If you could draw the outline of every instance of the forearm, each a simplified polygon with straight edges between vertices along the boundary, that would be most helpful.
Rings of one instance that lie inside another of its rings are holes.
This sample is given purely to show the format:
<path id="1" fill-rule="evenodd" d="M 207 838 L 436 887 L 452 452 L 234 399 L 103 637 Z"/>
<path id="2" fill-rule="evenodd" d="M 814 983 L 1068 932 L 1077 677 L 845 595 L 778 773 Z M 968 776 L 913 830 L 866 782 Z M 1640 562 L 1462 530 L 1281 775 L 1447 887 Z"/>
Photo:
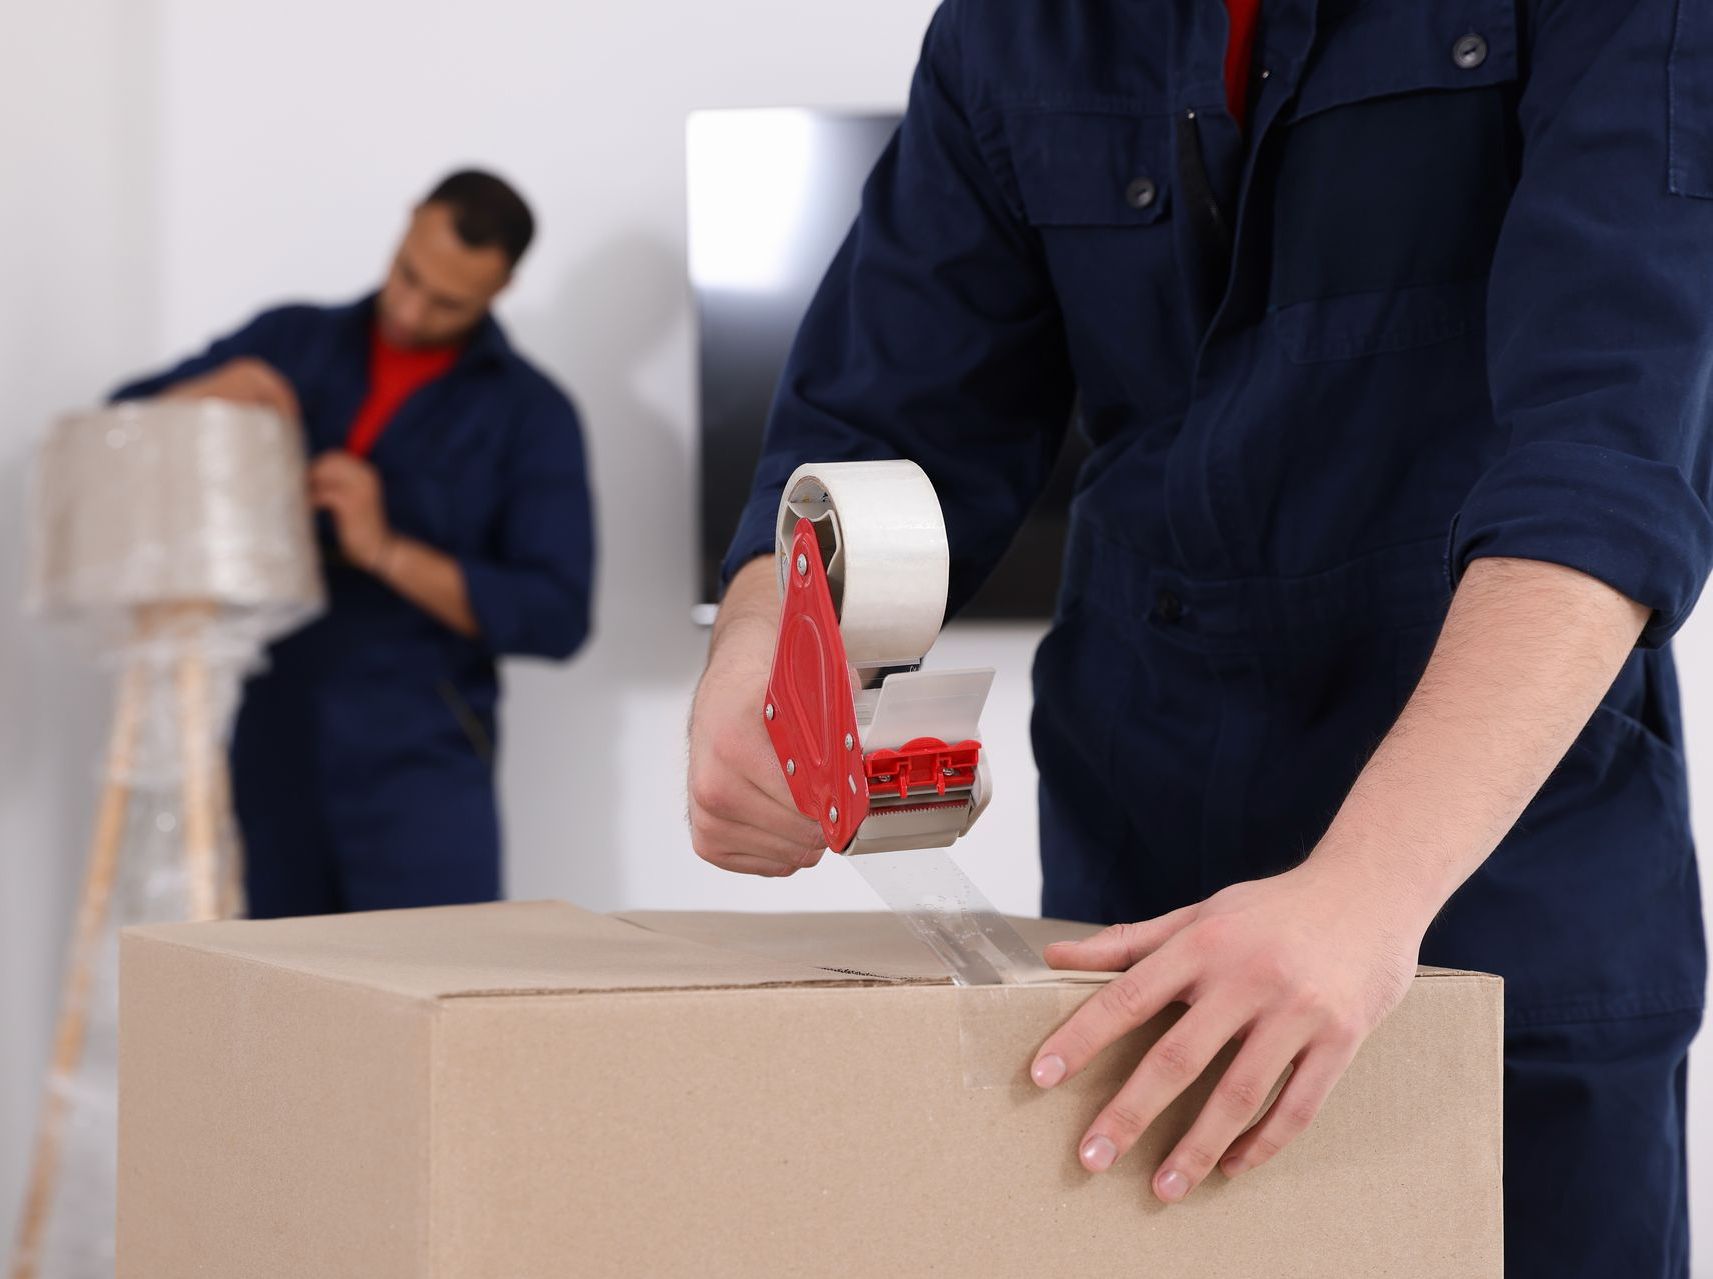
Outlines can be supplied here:
<path id="1" fill-rule="evenodd" d="M 710 637 L 709 662 L 729 645 L 751 651 L 770 650 L 780 614 L 779 586 L 774 558 L 768 556 L 755 558 L 733 575 L 719 609 Z"/>
<path id="2" fill-rule="evenodd" d="M 375 576 L 402 596 L 459 634 L 471 639 L 480 635 L 480 627 L 471 606 L 463 571 L 454 558 L 420 541 L 394 534 L 387 538 L 373 566 Z"/>
<path id="3" fill-rule="evenodd" d="M 1570 746 L 1613 681 L 1648 619 L 1648 610 L 1592 577 L 1548 562 L 1488 558 L 1472 562 L 1457 591 L 1426 670 L 1400 717 L 1362 772 L 1310 861 L 1367 878 L 1425 928 L 1438 909 L 1496 847 Z"/>

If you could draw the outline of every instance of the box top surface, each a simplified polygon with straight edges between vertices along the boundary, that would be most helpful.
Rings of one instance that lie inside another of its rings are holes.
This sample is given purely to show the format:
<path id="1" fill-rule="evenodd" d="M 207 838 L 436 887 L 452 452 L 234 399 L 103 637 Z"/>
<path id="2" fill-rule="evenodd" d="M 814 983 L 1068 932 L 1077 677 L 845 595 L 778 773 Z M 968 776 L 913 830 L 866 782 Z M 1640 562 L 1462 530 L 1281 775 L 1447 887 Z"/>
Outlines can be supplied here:
<path id="1" fill-rule="evenodd" d="M 148 925 L 125 930 L 128 938 L 180 946 L 244 962 L 423 999 L 505 995 L 546 995 L 644 990 L 888 984 L 950 984 L 938 961 L 895 916 L 885 912 L 758 914 L 710 912 L 650 912 L 608 917 L 561 902 L 537 901 L 267 920 Z M 1091 927 L 1058 921 L 1016 920 L 1037 950 L 1053 939 L 1087 934 Z M 1039 980 L 1060 980 L 1043 966 Z"/>
<path id="2" fill-rule="evenodd" d="M 424 1000 L 485 996 L 872 984 L 950 984 L 936 958 L 893 915 L 883 912 L 756 914 L 704 912 L 639 912 L 622 916 L 604 916 L 561 902 L 537 901 L 269 920 L 150 925 L 126 929 L 127 941 L 179 946 L 238 961 Z M 1087 935 L 1092 927 L 1063 921 L 1019 919 L 1013 921 L 1036 949 L 1055 939 Z M 1090 980 L 1089 974 L 1053 974 L 1043 968 L 1039 981 Z"/>

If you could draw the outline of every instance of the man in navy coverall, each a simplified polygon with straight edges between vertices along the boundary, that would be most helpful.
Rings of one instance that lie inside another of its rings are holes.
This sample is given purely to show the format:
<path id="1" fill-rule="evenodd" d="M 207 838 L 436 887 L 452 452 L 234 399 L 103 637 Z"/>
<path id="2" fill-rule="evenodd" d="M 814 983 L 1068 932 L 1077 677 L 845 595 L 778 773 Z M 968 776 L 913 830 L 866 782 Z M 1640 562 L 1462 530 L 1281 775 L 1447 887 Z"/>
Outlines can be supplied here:
<path id="1" fill-rule="evenodd" d="M 780 488 L 799 462 L 908 456 L 927 469 L 946 511 L 956 609 L 1001 554 L 1042 483 L 1074 404 L 1094 452 L 1080 475 L 1058 612 L 1034 665 L 1045 912 L 1113 926 L 1047 957 L 1059 967 L 1124 971 L 1039 1049 L 1032 1078 L 1050 1088 L 1169 1002 L 1190 1007 L 1076 1143 L 1084 1167 L 1103 1172 L 1228 1041 L 1242 1046 L 1190 1131 L 1151 1174 L 1156 1196 L 1175 1203 L 1210 1175 L 1246 1176 L 1307 1126 L 1366 1036 L 1403 996 L 1417 960 L 1502 973 L 1506 984 L 1505 1202 L 1510 1276 L 1686 1276 L 1685 1052 L 1699 1024 L 1707 969 L 1670 642 L 1713 565 L 1713 5 L 1694 0 L 1320 0 L 1210 0 L 948 0 L 931 23 L 902 127 L 866 186 L 860 215 L 809 311 L 779 389 L 691 724 L 690 807 L 696 851 L 730 870 L 786 875 L 819 859 L 817 828 L 793 810 L 759 717 L 777 607 L 769 555 Z M 1243 1132 L 1287 1064 L 1295 1071 L 1259 1123 Z"/>
<path id="2" fill-rule="evenodd" d="M 290 305 L 267 311 L 199 356 L 121 389 L 115 397 L 212 397 L 265 404 L 302 421 L 310 454 L 310 499 L 319 510 L 330 608 L 323 617 L 271 647 L 267 669 L 246 684 L 231 752 L 234 800 L 244 839 L 249 910 L 257 918 L 493 900 L 500 892 L 500 832 L 494 780 L 499 655 L 567 658 L 589 634 L 593 533 L 579 420 L 567 396 L 510 345 L 490 309 L 531 239 L 534 221 L 520 196 L 492 174 L 467 171 L 449 176 L 416 208 L 380 291 L 348 305 Z"/>

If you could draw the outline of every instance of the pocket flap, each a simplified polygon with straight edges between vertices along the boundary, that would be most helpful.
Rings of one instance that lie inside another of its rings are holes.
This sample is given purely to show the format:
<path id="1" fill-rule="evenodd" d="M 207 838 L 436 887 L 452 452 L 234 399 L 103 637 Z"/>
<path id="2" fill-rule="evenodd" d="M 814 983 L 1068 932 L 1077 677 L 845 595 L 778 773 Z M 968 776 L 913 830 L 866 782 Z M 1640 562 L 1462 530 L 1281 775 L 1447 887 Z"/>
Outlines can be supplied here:
<path id="1" fill-rule="evenodd" d="M 1424 3 L 1420 0 L 1373 0 L 1326 24 L 1302 76 L 1288 120 L 1299 119 L 1361 100 L 1411 92 L 1478 88 L 1515 80 L 1518 75 L 1518 40 L 1514 10 L 1509 0 L 1460 0 L 1456 3 Z"/>
<path id="2" fill-rule="evenodd" d="M 1068 112 L 1017 112 L 1006 117 L 1006 134 L 1026 220 L 1037 226 L 1119 226 L 1151 224 L 1164 217 L 1170 200 L 1168 118 Z"/>

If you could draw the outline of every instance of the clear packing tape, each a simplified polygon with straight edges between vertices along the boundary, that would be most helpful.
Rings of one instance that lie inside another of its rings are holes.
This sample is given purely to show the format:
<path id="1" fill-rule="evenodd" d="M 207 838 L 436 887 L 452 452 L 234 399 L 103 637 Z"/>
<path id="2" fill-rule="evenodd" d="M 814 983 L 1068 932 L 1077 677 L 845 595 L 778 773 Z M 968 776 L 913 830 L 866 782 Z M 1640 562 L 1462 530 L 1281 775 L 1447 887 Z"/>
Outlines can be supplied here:
<path id="1" fill-rule="evenodd" d="M 40 448 L 31 498 L 26 606 L 33 613 L 92 631 L 117 673 L 116 702 L 32 1172 L 12 1262 L 11 1279 L 81 1279 L 113 1275 L 117 1021 L 117 933 L 133 923 L 236 915 L 241 909 L 239 842 L 229 800 L 225 752 L 242 678 L 260 664 L 266 643 L 313 617 L 325 604 L 304 485 L 304 448 L 300 430 L 267 410 L 205 400 L 137 403 L 67 415 L 54 422 Z"/>
<path id="2" fill-rule="evenodd" d="M 1045 979 L 1051 975 L 1045 964 L 948 855 L 941 850 L 885 851 L 854 856 L 848 859 L 884 903 L 909 927 L 913 934 L 939 958 L 957 985 L 982 986 L 1016 984 Z"/>

